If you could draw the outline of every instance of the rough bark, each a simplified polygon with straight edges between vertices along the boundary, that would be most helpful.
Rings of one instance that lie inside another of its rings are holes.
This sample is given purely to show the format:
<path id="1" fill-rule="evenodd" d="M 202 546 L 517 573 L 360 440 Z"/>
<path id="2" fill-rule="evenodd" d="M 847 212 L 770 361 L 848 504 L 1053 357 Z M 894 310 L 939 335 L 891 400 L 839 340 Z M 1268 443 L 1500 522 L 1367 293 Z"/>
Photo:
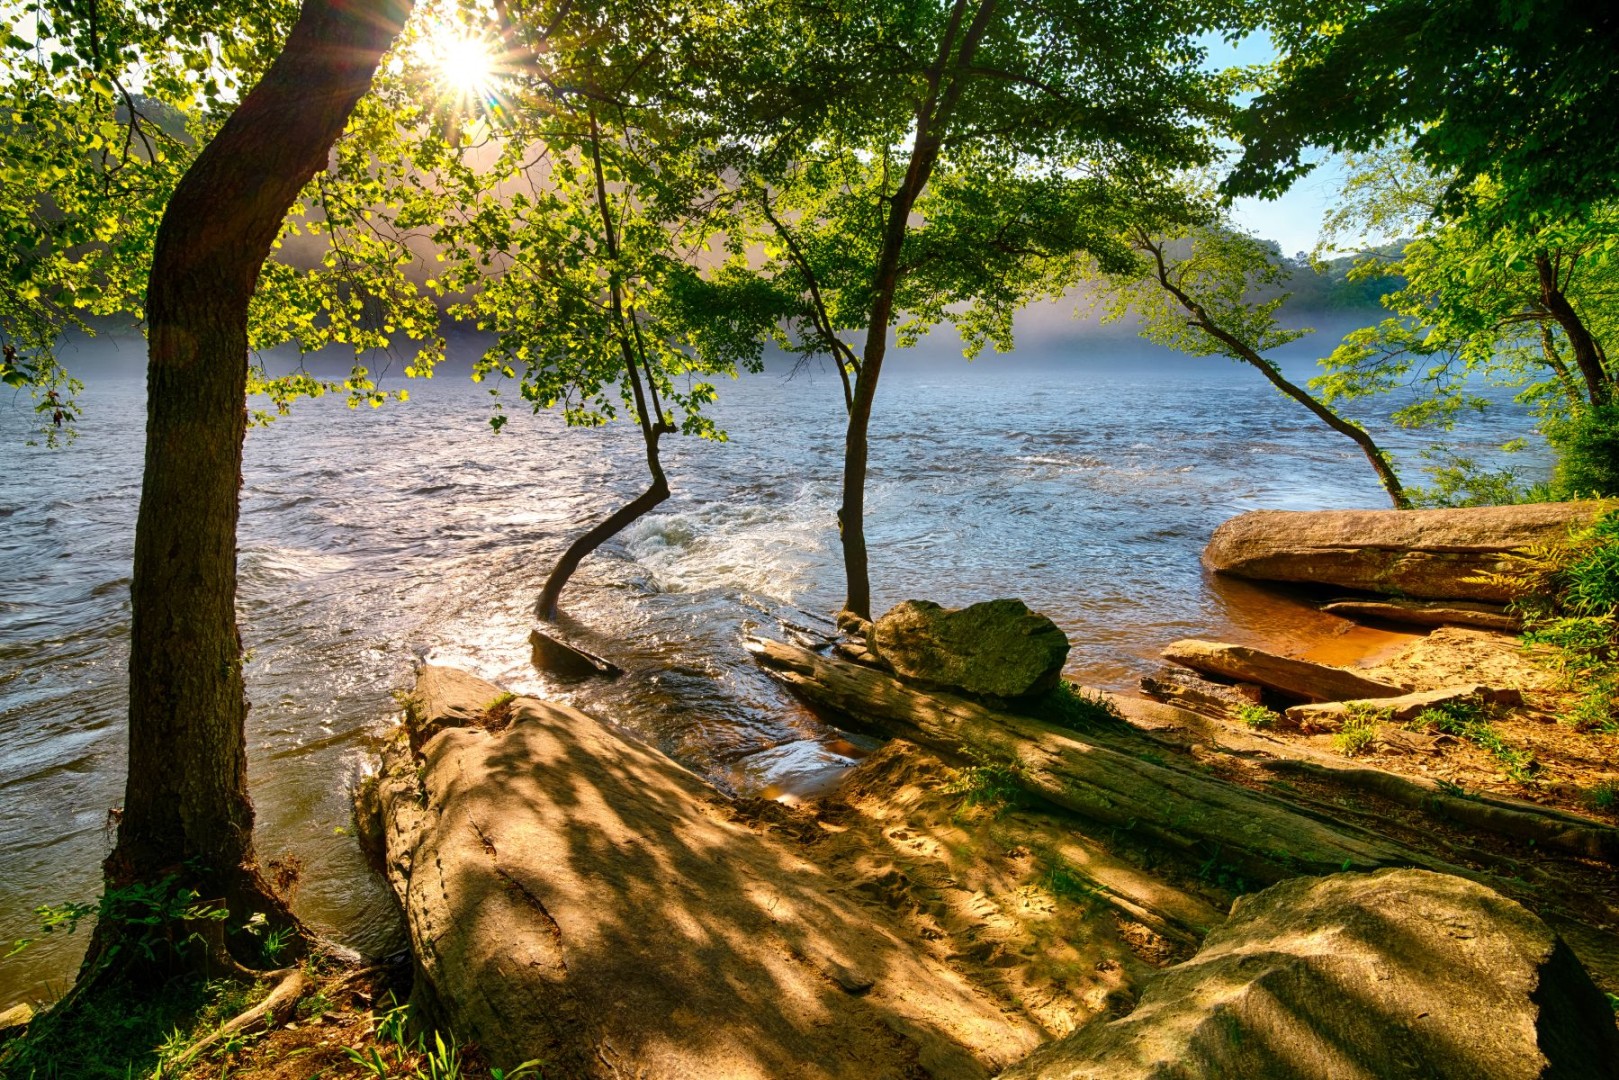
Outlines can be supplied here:
<path id="1" fill-rule="evenodd" d="M 1535 260 L 1541 291 L 1541 303 L 1557 322 L 1568 339 L 1575 364 L 1584 381 L 1590 404 L 1599 405 L 1609 402 L 1613 395 L 1613 381 L 1602 362 L 1598 347 L 1591 334 L 1563 291 L 1559 266 L 1545 250 L 1536 253 Z"/>
<path id="2" fill-rule="evenodd" d="M 205 896 L 226 898 L 235 916 L 252 908 L 287 915 L 257 875 L 252 844 L 253 811 L 247 792 L 244 724 L 247 710 L 235 609 L 238 500 L 246 419 L 247 309 L 261 269 L 290 206 L 306 183 L 327 164 L 327 154 L 411 8 L 409 1 L 308 0 L 279 57 L 192 165 L 173 193 L 158 233 L 147 294 L 149 358 L 146 454 L 133 566 L 128 779 L 116 845 L 104 867 L 109 886 L 178 875 Z"/>

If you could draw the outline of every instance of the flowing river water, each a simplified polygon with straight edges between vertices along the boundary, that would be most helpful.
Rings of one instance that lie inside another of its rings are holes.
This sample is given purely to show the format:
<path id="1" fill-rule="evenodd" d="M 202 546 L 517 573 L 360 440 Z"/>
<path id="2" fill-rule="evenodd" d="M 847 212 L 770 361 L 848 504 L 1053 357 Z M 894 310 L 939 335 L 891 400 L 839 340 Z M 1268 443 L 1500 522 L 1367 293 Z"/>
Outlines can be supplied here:
<path id="1" fill-rule="evenodd" d="M 499 437 L 489 432 L 485 392 L 448 373 L 413 386 L 410 404 L 352 411 L 328 397 L 248 437 L 240 539 L 240 615 L 248 658 L 250 768 L 261 858 L 294 852 L 305 867 L 296 905 L 305 918 L 363 952 L 396 945 L 396 920 L 385 889 L 368 871 L 352 837 L 348 791 L 366 769 L 419 659 L 462 666 L 516 689 L 564 699 L 663 749 L 722 788 L 740 792 L 808 791 L 850 763 L 850 748 L 753 668 L 739 642 L 745 631 L 832 612 L 842 597 L 835 518 L 843 438 L 837 379 L 825 371 L 790 380 L 774 372 L 723 385 L 717 415 L 731 442 L 665 439 L 674 497 L 587 562 L 562 600 L 567 633 L 629 670 L 613 684 L 556 685 L 532 669 L 526 640 L 532 603 L 551 561 L 575 533 L 646 486 L 637 433 L 627 425 L 566 432 L 557 416 L 517 413 Z M 1345 625 L 1276 593 L 1207 576 L 1198 556 L 1214 526 L 1242 510 L 1387 505 L 1357 450 L 1233 363 L 1091 352 L 1058 364 L 901 358 L 884 377 L 874 420 L 868 515 L 875 607 L 918 596 L 956 605 L 1010 594 L 1051 615 L 1071 637 L 1070 675 L 1111 689 L 1130 687 L 1165 641 L 1194 634 L 1248 642 L 1312 642 Z M 0 1003 L 57 996 L 70 983 L 85 934 L 39 936 L 36 906 L 93 898 L 123 785 L 129 565 L 139 487 L 144 396 L 138 345 L 124 347 L 125 372 L 90 379 L 81 438 L 66 450 L 26 447 L 27 399 L 0 402 L 0 560 L 7 584 L 0 594 L 0 955 L 21 937 L 41 939 L 0 964 Z M 1373 430 L 1409 462 L 1425 440 L 1381 426 Z M 1481 446 L 1506 438 L 1506 420 L 1477 421 L 1466 437 Z"/>

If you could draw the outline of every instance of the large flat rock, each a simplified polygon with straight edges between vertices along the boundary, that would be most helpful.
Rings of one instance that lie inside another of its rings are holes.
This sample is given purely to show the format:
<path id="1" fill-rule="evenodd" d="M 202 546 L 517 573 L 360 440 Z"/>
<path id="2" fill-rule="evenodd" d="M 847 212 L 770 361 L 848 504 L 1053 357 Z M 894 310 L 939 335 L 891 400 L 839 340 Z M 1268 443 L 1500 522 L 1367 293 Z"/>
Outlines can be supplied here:
<path id="1" fill-rule="evenodd" d="M 779 841 L 750 829 L 717 792 L 658 752 L 618 737 L 581 711 L 518 697 L 504 729 L 449 727 L 422 741 L 419 757 L 401 740 L 393 745 L 379 793 L 388 879 L 402 905 L 417 964 L 416 1005 L 507 1067 L 531 1057 L 543 1060 L 547 1077 L 766 1078 L 987 1077 L 1024 1056 L 1043 1036 L 1024 1016 L 1006 1014 L 939 958 L 900 938 L 879 911 L 842 891 L 835 879 Z M 454 680 L 432 674 L 438 716 L 475 711 L 483 701 L 447 702 Z M 488 684 L 468 682 L 467 692 L 481 698 Z"/>
<path id="2" fill-rule="evenodd" d="M 1341 701 L 1350 699 L 1395 697 L 1406 692 L 1404 687 L 1366 677 L 1348 670 L 1282 656 L 1252 647 L 1193 639 L 1184 639 L 1167 645 L 1160 654 L 1166 659 L 1194 670 L 1264 687 L 1288 697 L 1311 702 Z"/>
<path id="3" fill-rule="evenodd" d="M 1202 558 L 1211 570 L 1257 580 L 1320 584 L 1414 598 L 1506 602 L 1515 598 L 1512 590 L 1500 584 L 1469 579 L 1508 568 L 1503 556 L 1565 536 L 1571 527 L 1590 521 L 1601 507 L 1595 501 L 1429 510 L 1254 511 L 1237 516 L 1217 528 Z"/>
<path id="4" fill-rule="evenodd" d="M 1094 1021 L 1003 1074 L 1004 1080 L 1188 1080 L 1217 1077 L 1292 1080 L 1608 1080 L 1619 1077 L 1619 1036 L 1608 1004 L 1569 949 L 1547 925 L 1516 902 L 1463 878 L 1414 869 L 1291 880 L 1237 902 L 1228 920 L 1209 934 L 1197 956 L 1158 975 L 1126 1018 Z"/>

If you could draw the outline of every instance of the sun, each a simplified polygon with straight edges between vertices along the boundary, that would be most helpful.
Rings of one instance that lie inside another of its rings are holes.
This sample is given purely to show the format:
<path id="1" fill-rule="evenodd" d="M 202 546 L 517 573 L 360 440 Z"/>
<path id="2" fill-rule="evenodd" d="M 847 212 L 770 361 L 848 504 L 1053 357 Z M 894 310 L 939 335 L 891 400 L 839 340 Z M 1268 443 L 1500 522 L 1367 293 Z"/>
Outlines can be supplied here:
<path id="1" fill-rule="evenodd" d="M 460 97 L 472 99 L 485 98 L 498 88 L 495 53 L 492 42 L 485 37 L 471 33 L 462 28 L 453 28 L 442 36 L 435 50 L 434 64 L 438 78 L 445 88 Z"/>
<path id="2" fill-rule="evenodd" d="M 510 70 L 504 59 L 504 51 L 491 23 L 470 24 L 451 10 L 426 16 L 420 24 L 414 43 L 407 48 L 408 61 L 420 71 L 434 88 L 446 115 L 458 118 L 460 123 L 475 123 L 481 120 L 492 121 L 503 113 L 506 90 L 506 75 Z"/>

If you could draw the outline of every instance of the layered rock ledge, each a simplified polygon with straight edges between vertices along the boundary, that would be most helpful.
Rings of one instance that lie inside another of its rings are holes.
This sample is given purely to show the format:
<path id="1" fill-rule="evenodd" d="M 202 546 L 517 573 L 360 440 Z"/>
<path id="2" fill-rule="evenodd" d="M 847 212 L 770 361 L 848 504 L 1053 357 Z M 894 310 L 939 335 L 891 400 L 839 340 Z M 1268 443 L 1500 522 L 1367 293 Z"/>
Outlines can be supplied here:
<path id="1" fill-rule="evenodd" d="M 548 1075 L 571 1077 L 866 1078 L 876 1076 L 986 1077 L 1020 1059 L 1044 1038 L 1032 1024 L 974 991 L 956 970 L 908 944 L 869 907 L 850 898 L 824 870 L 738 820 L 728 800 L 659 752 L 619 737 L 579 710 L 511 695 L 463 673 L 429 667 L 422 671 L 407 728 L 429 737 L 394 741 L 370 798 L 372 842 L 380 844 L 386 875 L 403 909 L 417 967 L 413 1006 L 479 1045 L 497 1066 L 539 1057 Z"/>
<path id="2" fill-rule="evenodd" d="M 1420 599 L 1507 602 L 1516 597 L 1505 583 L 1475 579 L 1509 569 L 1506 555 L 1565 537 L 1571 528 L 1587 523 L 1601 510 L 1598 502 L 1569 502 L 1435 510 L 1254 511 L 1237 516 L 1217 528 L 1203 555 L 1204 564 L 1214 571 L 1257 580 L 1317 584 Z"/>

